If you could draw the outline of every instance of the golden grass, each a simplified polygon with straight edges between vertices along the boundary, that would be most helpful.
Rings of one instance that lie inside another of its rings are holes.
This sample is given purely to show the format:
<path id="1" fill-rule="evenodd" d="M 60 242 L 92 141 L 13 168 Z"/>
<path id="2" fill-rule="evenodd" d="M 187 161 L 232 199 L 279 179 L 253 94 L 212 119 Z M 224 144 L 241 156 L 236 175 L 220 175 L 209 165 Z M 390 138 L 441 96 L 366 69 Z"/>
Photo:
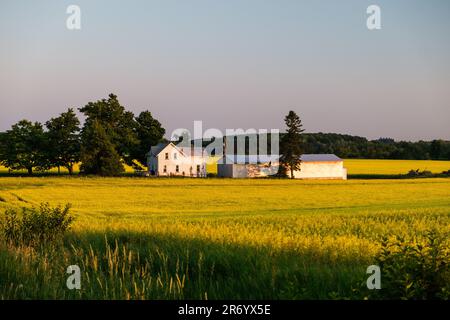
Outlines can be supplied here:
<path id="1" fill-rule="evenodd" d="M 450 161 L 420 160 L 381 160 L 359 159 L 344 159 L 344 165 L 347 169 L 348 174 L 406 174 L 411 170 L 415 170 L 419 169 L 420 171 L 427 170 L 436 173 L 440 173 L 444 171 L 450 170 Z"/>
<path id="2" fill-rule="evenodd" d="M 39 258 L 37 266 L 26 252 L 0 251 L 0 267 L 4 267 L 3 279 L 7 279 L 7 287 L 16 290 L 19 283 L 28 283 L 29 287 L 23 291 L 0 291 L 4 297 L 73 298 L 197 298 L 329 298 L 334 291 L 338 297 L 352 296 L 352 285 L 366 277 L 365 270 L 379 251 L 382 238 L 400 236 L 418 243 L 428 231 L 433 229 L 444 235 L 450 233 L 450 179 L 317 181 L 237 179 L 118 178 L 37 177 L 33 178 L 0 178 L 0 209 L 36 206 L 43 201 L 54 205 L 72 203 L 76 221 L 66 249 L 56 252 L 50 267 L 49 257 Z M 85 290 L 75 294 L 64 290 L 60 285 L 65 264 L 78 260 L 90 282 Z"/>
<path id="3" fill-rule="evenodd" d="M 302 246 L 301 238 L 310 225 L 323 226 L 334 224 L 338 228 L 345 216 L 351 214 L 355 215 L 403 213 L 420 214 L 434 213 L 439 214 L 448 213 L 450 205 L 450 179 L 392 180 L 309 181 L 271 180 L 191 179 L 179 179 L 87 178 L 68 178 L 0 178 L 0 208 L 38 205 L 42 202 L 48 202 L 53 205 L 71 203 L 78 216 L 76 230 L 86 230 L 127 229 L 137 231 L 178 233 L 187 236 L 215 239 L 234 239 L 239 243 L 257 243 L 282 247 L 283 242 L 295 246 Z M 400 225 L 385 226 L 386 231 L 403 232 Z M 301 237 L 293 237 L 292 231 Z"/>

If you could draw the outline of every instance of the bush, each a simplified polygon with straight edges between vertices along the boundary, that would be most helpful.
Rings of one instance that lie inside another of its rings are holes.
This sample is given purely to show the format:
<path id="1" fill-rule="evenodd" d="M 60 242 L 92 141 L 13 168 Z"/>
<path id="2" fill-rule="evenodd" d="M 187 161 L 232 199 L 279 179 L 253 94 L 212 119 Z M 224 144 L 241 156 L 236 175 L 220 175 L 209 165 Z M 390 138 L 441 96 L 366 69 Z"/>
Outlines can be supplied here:
<path id="1" fill-rule="evenodd" d="M 410 170 L 407 174 L 408 177 L 424 177 L 424 178 L 428 177 L 432 177 L 435 175 L 432 172 L 427 170 L 421 171 L 418 169 L 416 170 Z"/>
<path id="2" fill-rule="evenodd" d="M 446 170 L 448 171 L 443 171 L 441 174 L 441 175 L 446 176 L 450 176 L 450 170 Z"/>
<path id="3" fill-rule="evenodd" d="M 20 217 L 18 210 L 13 209 L 9 209 L 5 212 L 5 216 L 1 226 L 1 231 L 4 238 L 7 242 L 15 246 L 37 246 L 44 243 L 54 242 L 61 238 L 69 228 L 74 219 L 69 213 L 71 205 L 67 204 L 64 208 L 60 206 L 51 208 L 48 203 L 44 203 L 38 208 L 22 208 L 22 214 Z"/>
<path id="4" fill-rule="evenodd" d="M 373 293 L 384 299 L 446 299 L 450 298 L 450 272 L 449 267 L 450 261 L 450 257 L 448 245 L 448 240 L 443 236 L 431 230 L 422 242 L 407 242 L 398 238 L 394 241 L 383 240 L 381 253 L 377 256 L 377 264 L 380 266 L 382 275 L 381 280 L 382 290 Z"/>

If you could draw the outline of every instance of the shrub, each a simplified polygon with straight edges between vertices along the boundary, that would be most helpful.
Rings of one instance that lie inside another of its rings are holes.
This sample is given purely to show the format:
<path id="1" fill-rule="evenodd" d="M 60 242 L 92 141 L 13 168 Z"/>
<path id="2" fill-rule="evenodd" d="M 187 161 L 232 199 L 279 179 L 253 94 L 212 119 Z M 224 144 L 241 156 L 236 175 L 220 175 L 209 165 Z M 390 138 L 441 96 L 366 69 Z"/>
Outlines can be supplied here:
<path id="1" fill-rule="evenodd" d="M 407 174 L 408 177 L 433 177 L 434 175 L 431 171 L 425 170 L 421 171 L 418 169 L 416 170 L 410 170 Z"/>
<path id="2" fill-rule="evenodd" d="M 381 280 L 382 290 L 373 293 L 385 299 L 448 299 L 450 296 L 450 272 L 449 268 L 450 258 L 448 242 L 444 236 L 440 235 L 434 231 L 430 231 L 426 236 L 424 240 L 420 242 L 407 242 L 398 238 L 394 241 L 383 240 L 382 249 L 377 258 L 377 262 L 381 269 Z"/>
<path id="3" fill-rule="evenodd" d="M 450 170 L 446 170 L 448 171 L 443 171 L 441 174 L 445 176 L 450 176 Z"/>
<path id="4" fill-rule="evenodd" d="M 22 215 L 19 215 L 18 210 L 13 209 L 9 209 L 5 212 L 5 216 L 1 226 L 1 231 L 4 238 L 7 242 L 13 245 L 18 246 L 22 245 L 27 246 L 37 246 L 44 243 L 54 242 L 61 238 L 69 228 L 74 219 L 69 212 L 71 207 L 68 203 L 65 207 L 58 206 L 53 208 L 47 203 L 43 203 L 39 208 L 22 208 Z"/>

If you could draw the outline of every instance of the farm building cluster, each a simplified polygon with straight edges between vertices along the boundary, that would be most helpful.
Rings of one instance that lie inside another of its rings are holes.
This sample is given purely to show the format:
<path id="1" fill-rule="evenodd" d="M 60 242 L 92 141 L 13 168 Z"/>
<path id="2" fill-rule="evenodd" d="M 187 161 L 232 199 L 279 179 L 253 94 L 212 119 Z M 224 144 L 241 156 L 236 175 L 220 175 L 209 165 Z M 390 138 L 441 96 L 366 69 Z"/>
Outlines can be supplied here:
<path id="1" fill-rule="evenodd" d="M 178 146 L 171 142 L 167 142 L 152 146 L 148 155 L 148 166 L 149 174 L 153 176 L 176 176 L 199 177 L 206 177 L 207 173 L 207 165 L 209 158 L 207 154 L 203 148 L 189 147 Z M 264 159 L 259 156 L 246 156 L 228 155 L 220 158 L 217 162 L 217 174 L 219 177 L 238 178 L 252 178 L 273 176 L 278 173 L 279 162 L 273 162 L 268 158 Z M 333 154 L 303 154 L 300 158 L 301 162 L 299 170 L 294 171 L 294 178 L 301 179 L 336 179 L 347 180 L 347 172 L 342 159 Z"/>

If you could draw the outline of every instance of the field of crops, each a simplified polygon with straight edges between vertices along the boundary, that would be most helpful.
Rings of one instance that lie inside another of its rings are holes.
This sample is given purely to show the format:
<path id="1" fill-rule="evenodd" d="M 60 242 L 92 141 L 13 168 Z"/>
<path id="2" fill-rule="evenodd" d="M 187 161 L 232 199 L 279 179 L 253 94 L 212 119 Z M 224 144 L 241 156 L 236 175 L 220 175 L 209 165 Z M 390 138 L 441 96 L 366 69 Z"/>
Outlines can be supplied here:
<path id="1" fill-rule="evenodd" d="M 450 170 L 450 161 L 419 160 L 381 160 L 359 159 L 344 159 L 344 165 L 347 169 L 349 175 L 357 175 L 361 174 L 368 175 L 386 175 L 405 174 L 411 170 L 430 171 L 433 173 L 440 173 L 444 171 Z"/>
<path id="2" fill-rule="evenodd" d="M 344 298 L 363 299 L 371 294 L 365 286 L 367 266 L 375 263 L 385 241 L 401 237 L 408 243 L 425 247 L 428 233 L 433 230 L 441 238 L 448 253 L 450 225 L 450 179 L 317 181 L 201 179 L 188 179 L 43 177 L 39 178 L 0 178 L 0 209 L 36 206 L 43 201 L 54 205 L 72 203 L 76 219 L 72 229 L 61 244 L 38 249 L 0 245 L 0 298 L 41 298 L 64 299 L 72 298 L 123 299 L 214 299 L 221 298 L 244 299 L 325 299 Z M 66 267 L 76 264 L 82 269 L 82 289 L 71 291 L 66 288 Z"/>

